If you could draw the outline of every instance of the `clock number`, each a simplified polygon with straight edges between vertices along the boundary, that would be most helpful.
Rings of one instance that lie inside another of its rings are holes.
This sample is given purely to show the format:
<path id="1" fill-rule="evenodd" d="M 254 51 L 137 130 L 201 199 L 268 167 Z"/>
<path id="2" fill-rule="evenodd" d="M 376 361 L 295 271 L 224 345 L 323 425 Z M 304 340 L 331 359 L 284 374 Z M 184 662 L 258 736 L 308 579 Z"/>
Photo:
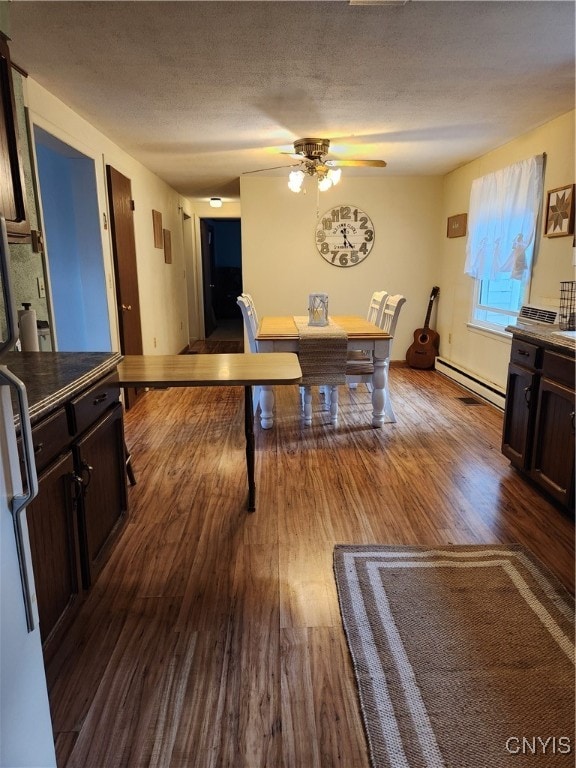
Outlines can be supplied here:
<path id="1" fill-rule="evenodd" d="M 321 245 L 320 250 L 321 254 L 325 255 L 329 253 L 330 251 L 330 249 L 328 243 L 324 242 Z"/>
<path id="2" fill-rule="evenodd" d="M 350 259 L 353 264 L 359 263 L 358 262 L 359 260 L 358 251 L 352 251 L 350 255 Z"/>
<path id="3" fill-rule="evenodd" d="M 333 223 L 331 219 L 326 217 L 322 221 L 322 226 L 324 230 L 328 230 L 332 229 L 332 223 Z"/>
<path id="4" fill-rule="evenodd" d="M 360 245 L 359 249 L 360 253 L 367 254 L 368 250 L 368 247 L 366 242 L 364 242 Z"/>
<path id="5" fill-rule="evenodd" d="M 371 242 L 373 239 L 373 230 L 369 229 L 366 229 L 364 235 L 365 233 L 365 238 L 364 238 L 366 242 Z"/>
<path id="6" fill-rule="evenodd" d="M 348 264 L 348 256 L 346 252 L 344 252 L 340 254 L 339 261 L 341 266 L 347 266 Z"/>
<path id="7" fill-rule="evenodd" d="M 331 213 L 331 225 L 332 223 L 333 222 L 338 222 L 339 220 L 339 213 L 340 213 L 339 209 L 332 209 Z M 324 227 L 326 228 L 330 228 L 331 226 L 330 224 L 330 227 Z"/>
<path id="8" fill-rule="evenodd" d="M 336 259 L 338 256 L 340 252 L 338 251 L 332 251 L 332 254 L 331 263 L 334 264 Z"/>
<path id="9" fill-rule="evenodd" d="M 318 243 L 321 243 L 325 241 L 326 237 L 325 232 L 322 230 L 318 230 L 316 234 L 316 239 Z"/>
<path id="10" fill-rule="evenodd" d="M 361 218 L 360 216 L 360 229 L 366 229 L 367 225 L 368 219 L 366 216 L 362 216 Z"/>
<path id="11" fill-rule="evenodd" d="M 349 220 L 351 217 L 350 213 L 351 209 L 350 206 L 341 206 L 340 209 L 340 216 L 341 220 Z"/>

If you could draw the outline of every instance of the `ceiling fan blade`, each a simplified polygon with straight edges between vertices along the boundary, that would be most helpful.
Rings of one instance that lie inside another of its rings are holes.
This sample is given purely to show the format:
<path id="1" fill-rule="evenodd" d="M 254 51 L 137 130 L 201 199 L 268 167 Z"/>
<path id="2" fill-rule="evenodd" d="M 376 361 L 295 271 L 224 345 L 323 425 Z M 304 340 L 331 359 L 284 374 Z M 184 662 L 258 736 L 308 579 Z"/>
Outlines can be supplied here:
<path id="1" fill-rule="evenodd" d="M 242 172 L 242 175 L 250 174 L 255 173 L 273 170 L 294 167 L 299 165 L 302 163 L 293 163 L 295 164 L 284 165 L 265 168 L 248 171 Z"/>
<path id="2" fill-rule="evenodd" d="M 337 167 L 354 166 L 358 167 L 362 166 L 367 167 L 386 167 L 387 163 L 382 160 L 351 160 L 343 159 L 341 160 L 325 160 L 324 164 L 330 167 Z"/>

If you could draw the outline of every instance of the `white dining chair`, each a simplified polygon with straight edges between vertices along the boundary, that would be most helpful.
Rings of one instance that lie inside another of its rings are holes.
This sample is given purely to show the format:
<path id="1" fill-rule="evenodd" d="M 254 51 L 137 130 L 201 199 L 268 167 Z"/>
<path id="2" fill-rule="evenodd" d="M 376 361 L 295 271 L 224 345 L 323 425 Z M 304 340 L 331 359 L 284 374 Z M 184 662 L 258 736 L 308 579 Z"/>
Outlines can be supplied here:
<path id="1" fill-rule="evenodd" d="M 367 320 L 379 326 L 380 327 L 385 306 L 389 295 L 387 291 L 379 291 L 372 294 L 367 314 Z"/>
<path id="2" fill-rule="evenodd" d="M 257 330 L 259 322 L 255 304 L 251 294 L 247 293 L 243 293 L 239 295 L 248 303 L 250 307 L 252 312 L 252 317 Z"/>
<path id="3" fill-rule="evenodd" d="M 365 356 L 364 360 L 352 359 L 347 362 L 346 380 L 348 385 L 355 385 L 359 383 L 365 383 L 369 391 L 372 392 L 372 375 L 374 371 L 373 361 Z M 387 333 L 394 336 L 401 309 L 406 301 L 404 296 L 399 294 L 388 297 L 381 318 L 380 327 Z M 385 380 L 384 394 L 392 421 L 397 421 L 390 406 L 389 391 L 389 375 L 390 355 L 393 343 L 393 338 L 390 342 L 389 354 L 385 362 L 384 372 Z"/>
<path id="4" fill-rule="evenodd" d="M 387 291 L 377 291 L 372 294 L 369 304 L 366 319 L 380 327 L 382 321 L 384 309 L 389 295 Z M 348 355 L 348 361 L 358 361 L 371 363 L 371 358 L 362 350 L 349 350 Z M 334 390 L 326 386 L 319 388 L 324 399 L 324 410 L 331 410 L 331 402 L 334 394 Z M 356 382 L 347 382 L 349 388 L 353 389 L 357 386 Z"/>
<path id="5" fill-rule="evenodd" d="M 248 341 L 250 352 L 254 353 L 258 353 L 258 343 L 256 339 L 258 328 L 258 324 L 256 310 L 251 296 L 247 294 L 241 294 L 237 299 L 237 303 L 242 313 L 243 321 Z M 260 394 L 260 386 L 253 386 L 252 390 L 253 404 L 253 412 L 256 413 L 259 406 Z"/>

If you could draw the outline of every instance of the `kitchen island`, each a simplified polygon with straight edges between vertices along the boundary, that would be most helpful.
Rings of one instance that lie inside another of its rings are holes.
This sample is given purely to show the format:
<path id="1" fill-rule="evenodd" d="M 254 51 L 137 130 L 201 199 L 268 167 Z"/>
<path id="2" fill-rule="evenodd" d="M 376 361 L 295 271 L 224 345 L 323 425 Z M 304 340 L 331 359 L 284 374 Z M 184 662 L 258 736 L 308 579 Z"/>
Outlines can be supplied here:
<path id="1" fill-rule="evenodd" d="M 127 519 L 127 497 L 123 416 L 117 370 L 122 355 L 115 353 L 14 352 L 7 355 L 4 363 L 26 386 L 32 426 L 32 442 L 39 483 L 39 495 L 28 505 L 26 514 L 32 557 L 44 655 L 47 667 L 82 602 L 85 593 L 94 583 Z M 15 425 L 20 426 L 15 404 Z"/>
<path id="2" fill-rule="evenodd" d="M 575 369 L 576 341 L 571 335 L 559 333 L 557 325 L 548 328 L 540 324 L 519 324 L 505 328 L 513 337 L 508 375 L 502 444 L 502 451 L 516 468 L 574 515 L 575 478 L 574 473 L 575 443 Z"/>

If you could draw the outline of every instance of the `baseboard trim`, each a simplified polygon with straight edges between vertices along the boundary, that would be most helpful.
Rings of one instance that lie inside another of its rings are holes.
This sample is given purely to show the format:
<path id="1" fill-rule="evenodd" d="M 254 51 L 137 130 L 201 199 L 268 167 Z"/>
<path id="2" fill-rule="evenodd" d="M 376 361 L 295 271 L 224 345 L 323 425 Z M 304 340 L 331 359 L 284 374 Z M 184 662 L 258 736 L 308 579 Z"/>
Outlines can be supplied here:
<path id="1" fill-rule="evenodd" d="M 435 364 L 436 371 L 440 373 L 502 410 L 504 410 L 505 402 L 505 393 L 493 385 L 459 366 L 438 357 Z"/>

